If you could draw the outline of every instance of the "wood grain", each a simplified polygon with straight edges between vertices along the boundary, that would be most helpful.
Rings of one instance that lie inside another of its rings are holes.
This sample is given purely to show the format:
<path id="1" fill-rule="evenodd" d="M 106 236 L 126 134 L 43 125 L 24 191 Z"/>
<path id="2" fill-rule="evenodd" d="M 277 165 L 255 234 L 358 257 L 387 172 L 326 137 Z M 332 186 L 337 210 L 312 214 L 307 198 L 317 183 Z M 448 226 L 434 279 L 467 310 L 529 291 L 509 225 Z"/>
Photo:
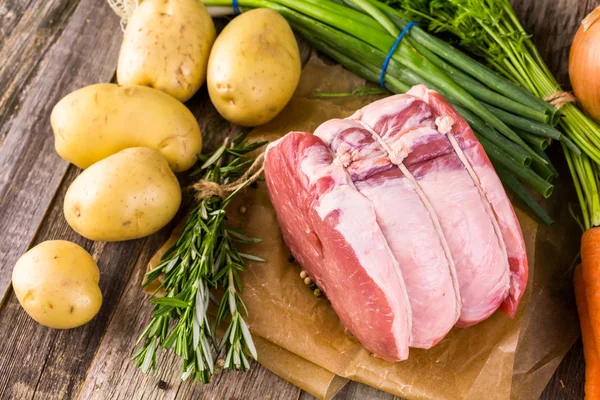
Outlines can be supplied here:
<path id="1" fill-rule="evenodd" d="M 600 1 L 596 0 L 510 0 L 515 10 L 526 30 L 533 34 L 533 41 L 543 58 L 561 86 L 566 90 L 570 89 L 568 74 L 568 62 L 570 45 L 581 20 L 598 5 L 600 5 Z"/>
<path id="2" fill-rule="evenodd" d="M 55 0 L 42 2 L 18 0 L 7 0 L 0 5 L 0 87 L 4 89 L 0 94 L 0 148 L 12 125 L 12 121 L 17 115 L 36 80 L 40 78 L 39 70 L 46 59 L 47 53 L 62 34 L 69 19 L 77 6 L 78 1 Z"/>
<path id="3" fill-rule="evenodd" d="M 71 398 L 79 388 L 120 297 L 145 240 L 107 244 L 86 240 L 74 232 L 67 224 L 62 215 L 62 205 L 68 184 L 79 174 L 79 170 L 71 166 L 65 180 L 39 230 L 34 245 L 45 240 L 59 238 L 77 243 L 89 251 L 97 262 L 101 271 L 100 287 L 103 294 L 103 305 L 97 317 L 88 324 L 76 329 L 63 331 L 47 329 L 34 322 L 22 311 L 13 292 L 8 297 L 0 315 L 0 326 L 11 326 L 11 339 L 0 341 L 0 352 L 3 356 L 0 360 L 0 398 L 27 398 L 58 399 Z M 23 337 L 40 338 L 41 340 L 22 340 Z"/>
<path id="4" fill-rule="evenodd" d="M 137 338 L 150 319 L 151 309 L 146 296 L 141 289 L 145 266 L 154 253 L 164 242 L 170 231 L 166 229 L 159 234 L 149 237 L 133 268 L 124 268 L 124 274 L 130 273 L 118 305 L 112 308 L 111 322 L 99 345 L 96 356 L 93 360 L 88 360 L 89 366 L 84 382 L 78 393 L 78 399 L 134 399 L 175 398 L 179 387 L 180 366 L 176 357 L 166 357 L 168 353 L 160 353 L 159 369 L 153 374 L 143 375 L 130 360 Z"/>
<path id="5" fill-rule="evenodd" d="M 386 400 L 402 400 L 398 397 L 356 382 L 350 382 L 335 396 L 336 400 L 353 399 Z M 314 400 L 314 397 L 304 393 L 299 400 Z"/>
<path id="6" fill-rule="evenodd" d="M 553 378 L 549 383 L 545 390 L 541 395 L 540 400 L 571 399 L 584 399 L 585 365 L 583 355 L 583 349 L 581 340 L 578 340 L 561 363 Z"/>
<path id="7" fill-rule="evenodd" d="M 103 0 L 86 0 L 79 4 L 70 19 L 66 22 L 62 33 L 47 55 L 41 54 L 38 63 L 38 72 L 30 78 L 31 86 L 25 99 L 10 124 L 5 141 L 0 152 L 0 230 L 2 237 L 0 244 L 0 301 L 5 297 L 10 285 L 10 272 L 18 257 L 27 250 L 66 172 L 68 164 L 60 159 L 54 150 L 52 133 L 49 124 L 50 110 L 61 97 L 78 88 L 93 83 L 108 81 L 113 76 L 121 35 L 118 21 Z M 46 2 L 41 1 L 32 3 L 41 8 Z M 26 62 L 23 68 L 29 68 Z M 30 11 L 35 13 L 35 7 Z"/>
<path id="8" fill-rule="evenodd" d="M 105 4 L 105 0 L 2 0 L 0 4 L 0 157 L 0 299 L 6 299 L 0 311 L 0 399 L 57 399 L 257 399 L 308 400 L 314 398 L 255 364 L 249 373 L 221 373 L 208 386 L 180 382 L 180 361 L 169 352 L 162 352 L 159 369 L 153 374 L 143 375 L 130 360 L 138 336 L 150 318 L 151 309 L 140 287 L 145 265 L 170 232 L 170 226 L 146 239 L 121 243 L 93 243 L 78 236 L 66 224 L 62 215 L 62 202 L 67 187 L 79 172 L 75 167 L 70 167 L 55 154 L 48 116 L 55 102 L 69 92 L 87 84 L 109 81 L 113 75 L 121 37 L 118 19 Z M 91 252 L 101 268 L 101 288 L 104 295 L 104 304 L 98 316 L 89 324 L 71 331 L 54 331 L 37 325 L 23 312 L 10 288 L 10 273 L 17 258 L 33 244 L 58 238 L 75 241 Z M 568 84 L 567 70 L 568 48 L 580 19 L 600 2 L 596 0 L 513 0 L 515 9 L 561 84 Z M 583 398 L 583 360 L 579 343 L 572 349 L 542 396 L 546 400 Z M 241 129 L 225 122 L 210 103 L 206 90 L 202 89 L 187 104 L 199 121 L 207 150 L 216 148 L 226 136 L 235 136 Z M 391 400 L 396 397 L 353 382 L 342 390 L 335 399 L 368 399 Z M 302 46 L 303 59 L 309 55 L 310 50 Z"/>

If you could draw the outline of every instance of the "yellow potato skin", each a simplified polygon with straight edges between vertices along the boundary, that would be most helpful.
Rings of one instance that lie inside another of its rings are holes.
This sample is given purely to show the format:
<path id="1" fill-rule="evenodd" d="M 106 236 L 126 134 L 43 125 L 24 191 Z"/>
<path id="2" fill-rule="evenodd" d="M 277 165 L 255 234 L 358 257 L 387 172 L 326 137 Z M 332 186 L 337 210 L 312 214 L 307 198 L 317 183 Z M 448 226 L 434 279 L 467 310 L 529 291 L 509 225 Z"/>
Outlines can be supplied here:
<path id="1" fill-rule="evenodd" d="M 75 243 L 61 240 L 54 240 L 44 242 L 32 248 L 18 260 L 13 270 L 12 279 L 13 288 L 20 303 L 29 316 L 42 325 L 57 329 L 68 329 L 80 326 L 91 320 L 99 312 L 102 302 L 102 294 L 98 285 L 100 276 L 97 265 L 89 253 Z"/>
<path id="2" fill-rule="evenodd" d="M 54 134 L 56 151 L 64 159 L 83 169 L 109 156 L 129 147 L 148 147 L 160 151 L 167 160 L 171 168 L 177 172 L 185 171 L 193 166 L 202 148 L 202 138 L 198 124 L 193 114 L 181 103 L 170 96 L 158 90 L 141 86 L 123 86 L 115 84 L 95 84 L 75 91 L 66 96 L 57 103 L 51 114 L 51 123 Z"/>
<path id="3" fill-rule="evenodd" d="M 129 148 L 98 162 L 81 173 L 73 182 L 66 193 L 63 210 L 68 224 L 81 235 L 89 239 L 99 241 L 119 241 L 140 238 L 154 233 L 166 225 L 176 214 L 181 203 L 181 190 L 177 179 L 160 153 L 150 148 Z"/>
<path id="4" fill-rule="evenodd" d="M 120 52 L 117 69 L 117 79 L 120 84 L 141 85 L 157 88 L 181 101 L 185 101 L 192 97 L 205 81 L 208 56 L 216 35 L 214 23 L 203 4 L 198 0 L 145 0 L 137 8 L 128 22 Z"/>
<path id="5" fill-rule="evenodd" d="M 266 9 L 256 9 L 244 13 L 232 20 L 217 38 L 210 55 L 208 66 L 207 85 L 211 101 L 222 116 L 232 123 L 244 126 L 255 126 L 267 123 L 279 113 L 291 98 L 299 82 L 301 70 L 301 62 L 297 43 L 290 27 L 283 17 L 274 11 Z"/>

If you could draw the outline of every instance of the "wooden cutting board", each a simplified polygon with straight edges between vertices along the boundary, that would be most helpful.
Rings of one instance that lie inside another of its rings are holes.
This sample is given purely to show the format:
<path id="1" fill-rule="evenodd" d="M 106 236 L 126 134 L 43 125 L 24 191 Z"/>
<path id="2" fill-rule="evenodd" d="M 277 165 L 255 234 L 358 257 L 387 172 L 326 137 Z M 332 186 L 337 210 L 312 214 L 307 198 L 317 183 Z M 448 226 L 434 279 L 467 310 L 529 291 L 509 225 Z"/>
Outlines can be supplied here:
<path id="1" fill-rule="evenodd" d="M 148 320 L 151 311 L 139 286 L 148 260 L 169 235 L 171 226 L 148 238 L 121 243 L 95 243 L 84 239 L 72 231 L 63 218 L 62 205 L 66 189 L 80 171 L 62 160 L 55 153 L 49 119 L 51 109 L 60 98 L 79 87 L 113 80 L 121 36 L 118 19 L 103 0 L 1 0 L 0 5 L 0 399 L 83 399 L 308 399 L 312 397 L 256 364 L 249 373 L 219 374 L 210 385 L 202 386 L 179 382 L 180 366 L 175 358 L 164 357 L 157 374 L 143 376 L 129 360 L 137 335 Z M 20 255 L 32 246 L 49 239 L 66 239 L 79 244 L 91 252 L 101 268 L 104 304 L 100 313 L 92 322 L 80 328 L 67 331 L 50 330 L 35 323 L 21 309 L 10 285 L 12 267 Z M 598 0 L 514 0 L 513 4 L 526 28 L 533 33 L 538 48 L 561 83 L 568 85 L 567 67 L 569 46 L 579 21 L 598 4 Z M 579 341 L 563 361 L 541 399 L 582 399 L 584 364 Z M 199 120 L 208 151 L 236 129 L 220 118 L 210 103 L 204 89 L 187 104 Z M 351 383 L 338 394 L 337 399 L 391 399 L 395 397 L 357 383 Z M 566 175 L 561 185 L 569 185 Z"/>

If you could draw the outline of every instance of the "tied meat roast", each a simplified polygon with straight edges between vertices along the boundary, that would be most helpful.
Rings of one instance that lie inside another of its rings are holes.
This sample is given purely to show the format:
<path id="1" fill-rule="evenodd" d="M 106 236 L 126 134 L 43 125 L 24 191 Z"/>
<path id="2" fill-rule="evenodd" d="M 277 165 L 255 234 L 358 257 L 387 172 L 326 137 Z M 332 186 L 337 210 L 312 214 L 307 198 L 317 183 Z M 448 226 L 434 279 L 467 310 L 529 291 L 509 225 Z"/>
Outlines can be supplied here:
<path id="1" fill-rule="evenodd" d="M 407 94 L 390 96 L 366 106 L 347 119 L 330 120 L 318 127 L 314 133 L 292 132 L 268 146 L 265 162 L 265 178 L 284 238 L 295 258 L 327 296 L 342 322 L 366 349 L 387 361 L 406 360 L 409 347 L 429 348 L 436 344 L 454 327 L 467 327 L 486 319 L 498 309 L 513 317 L 526 286 L 528 270 L 525 248 L 520 226 L 507 196 L 487 156 L 468 125 L 441 95 L 423 86 L 415 86 Z"/>

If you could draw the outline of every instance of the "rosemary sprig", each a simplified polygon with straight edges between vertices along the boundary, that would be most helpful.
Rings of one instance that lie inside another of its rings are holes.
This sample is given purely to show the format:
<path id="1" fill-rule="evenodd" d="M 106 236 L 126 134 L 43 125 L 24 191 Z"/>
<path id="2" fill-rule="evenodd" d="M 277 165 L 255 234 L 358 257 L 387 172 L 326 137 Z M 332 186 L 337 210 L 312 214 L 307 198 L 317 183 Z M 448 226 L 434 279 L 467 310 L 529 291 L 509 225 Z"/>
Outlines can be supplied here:
<path id="1" fill-rule="evenodd" d="M 227 216 L 225 210 L 231 200 L 239 191 L 251 182 L 247 179 L 225 198 L 210 196 L 202 198 L 188 218 L 180 238 L 164 255 L 159 265 L 146 274 L 145 286 L 162 276 L 162 283 L 155 293 L 162 288 L 166 293 L 165 297 L 153 297 L 154 311 L 150 322 L 139 338 L 137 344 L 143 343 L 133 356 L 137 366 L 145 372 L 156 368 L 157 354 L 160 348 L 172 348 L 183 360 L 183 380 L 190 378 L 205 383 L 209 382 L 215 371 L 215 354 L 224 349 L 226 356 L 224 368 L 246 370 L 251 366 L 248 357 L 257 358 L 256 350 L 244 316 L 247 310 L 239 294 L 242 289 L 239 274 L 247 268 L 244 259 L 264 261 L 258 257 L 238 252 L 235 243 L 256 243 L 261 240 L 246 237 L 240 232 L 226 225 Z M 222 185 L 232 183 L 244 175 L 254 160 L 246 155 L 262 146 L 265 142 L 248 143 L 242 134 L 230 144 L 226 143 L 209 156 L 199 156 L 202 166 L 191 174 L 202 176 L 203 180 Z M 221 343 L 216 342 L 216 329 L 226 321 L 228 325 Z M 219 304 L 216 317 L 212 323 L 208 311 L 211 300 Z M 211 292 L 215 288 L 222 288 L 224 293 L 219 301 Z"/>

